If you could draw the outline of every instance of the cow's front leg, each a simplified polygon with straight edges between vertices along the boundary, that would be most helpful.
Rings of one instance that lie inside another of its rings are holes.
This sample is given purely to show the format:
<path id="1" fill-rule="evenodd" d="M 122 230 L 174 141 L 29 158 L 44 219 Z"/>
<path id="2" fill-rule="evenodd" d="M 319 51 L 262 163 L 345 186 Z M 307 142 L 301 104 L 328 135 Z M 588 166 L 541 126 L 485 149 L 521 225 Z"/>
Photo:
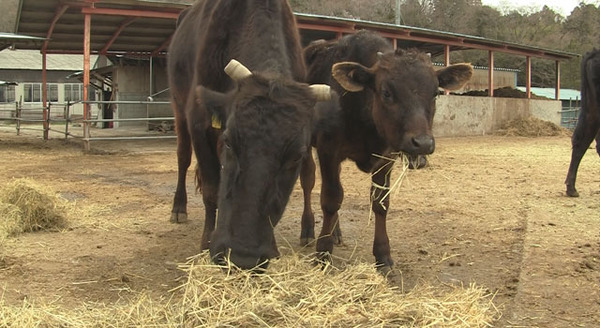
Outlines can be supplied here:
<path id="1" fill-rule="evenodd" d="M 304 206 L 303 213 L 301 219 L 301 229 L 300 242 L 302 246 L 305 246 L 312 242 L 315 238 L 314 229 L 315 222 L 311 204 L 311 195 L 315 182 L 315 163 L 312 154 L 312 150 L 309 150 L 307 155 L 302 164 L 300 178 L 301 186 L 303 190 Z"/>
<path id="2" fill-rule="evenodd" d="M 599 129 L 595 138 L 596 144 L 596 151 L 599 156 L 600 156 L 600 129 Z"/>
<path id="3" fill-rule="evenodd" d="M 373 248 L 373 254 L 376 260 L 376 264 L 382 272 L 389 272 L 393 266 L 393 261 L 391 257 L 389 240 L 386 227 L 386 221 L 387 211 L 389 207 L 389 203 L 390 193 L 389 195 L 391 167 L 388 169 L 381 169 L 376 171 L 372 176 L 371 196 L 372 208 L 375 215 L 375 228 Z"/>
<path id="4" fill-rule="evenodd" d="M 205 210 L 204 227 L 201 240 L 201 250 L 209 249 L 212 232 L 215 228 L 218 200 L 218 193 L 220 178 L 220 171 L 221 167 L 218 158 L 216 146 L 218 137 L 218 134 L 213 131 L 204 129 L 198 124 L 190 127 L 193 138 L 192 142 L 198 165 L 196 174 L 201 185 L 202 197 Z M 199 119 L 195 121 L 201 122 Z"/>
<path id="5" fill-rule="evenodd" d="M 335 227 L 338 223 L 338 211 L 342 203 L 344 194 L 340 179 L 340 161 L 329 154 L 325 154 L 319 151 L 319 159 L 322 179 L 321 198 L 321 206 L 323 213 L 323 223 L 321 232 L 317 241 L 316 249 L 319 257 L 322 259 L 329 260 L 332 253 L 335 240 L 333 234 Z"/>

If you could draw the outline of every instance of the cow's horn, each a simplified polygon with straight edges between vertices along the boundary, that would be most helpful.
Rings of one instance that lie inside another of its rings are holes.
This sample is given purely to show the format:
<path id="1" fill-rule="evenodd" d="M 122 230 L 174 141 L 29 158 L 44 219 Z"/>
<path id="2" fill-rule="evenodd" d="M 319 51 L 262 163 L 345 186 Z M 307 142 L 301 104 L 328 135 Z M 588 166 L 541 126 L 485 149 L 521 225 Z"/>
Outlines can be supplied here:
<path id="1" fill-rule="evenodd" d="M 232 79 L 237 81 L 252 75 L 251 71 L 246 68 L 246 67 L 236 60 L 235 59 L 231 59 L 227 66 L 224 69 L 226 74 L 232 78 Z"/>
<path id="2" fill-rule="evenodd" d="M 318 101 L 327 101 L 331 99 L 330 87 L 329 85 L 321 84 L 312 84 L 314 85 L 310 85 L 312 92 Z"/>

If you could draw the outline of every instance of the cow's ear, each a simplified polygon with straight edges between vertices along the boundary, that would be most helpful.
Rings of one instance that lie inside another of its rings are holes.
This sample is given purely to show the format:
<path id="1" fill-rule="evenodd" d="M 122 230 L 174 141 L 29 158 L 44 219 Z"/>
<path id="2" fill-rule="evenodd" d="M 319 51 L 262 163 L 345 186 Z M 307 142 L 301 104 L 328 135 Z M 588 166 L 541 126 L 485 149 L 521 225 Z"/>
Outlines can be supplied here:
<path id="1" fill-rule="evenodd" d="M 230 97 L 226 94 L 210 90 L 202 86 L 198 86 L 195 91 L 196 101 L 199 104 L 204 107 L 211 116 L 211 124 L 213 128 L 218 129 L 226 129 L 225 125 L 227 118 L 227 110 L 229 102 Z"/>
<path id="2" fill-rule="evenodd" d="M 360 64 L 353 62 L 341 62 L 333 65 L 332 70 L 332 75 L 341 86 L 347 91 L 354 92 L 362 91 L 366 87 L 371 87 L 373 77 L 373 73 L 366 67 Z"/>
<path id="3" fill-rule="evenodd" d="M 440 87 L 450 91 L 457 90 L 461 88 L 469 81 L 473 74 L 473 69 L 471 65 L 462 63 L 464 64 L 454 64 L 439 70 L 436 72 L 438 79 Z"/>

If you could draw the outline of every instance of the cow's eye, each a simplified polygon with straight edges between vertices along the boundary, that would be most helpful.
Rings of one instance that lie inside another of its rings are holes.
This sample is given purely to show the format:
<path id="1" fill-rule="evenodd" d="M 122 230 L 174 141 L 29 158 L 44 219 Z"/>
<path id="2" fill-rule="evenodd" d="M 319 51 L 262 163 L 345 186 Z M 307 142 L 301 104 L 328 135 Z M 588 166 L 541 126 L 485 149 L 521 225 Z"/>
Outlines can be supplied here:
<path id="1" fill-rule="evenodd" d="M 387 99 L 385 100 L 391 99 L 392 95 L 388 90 L 383 90 L 382 94 L 384 99 Z"/>

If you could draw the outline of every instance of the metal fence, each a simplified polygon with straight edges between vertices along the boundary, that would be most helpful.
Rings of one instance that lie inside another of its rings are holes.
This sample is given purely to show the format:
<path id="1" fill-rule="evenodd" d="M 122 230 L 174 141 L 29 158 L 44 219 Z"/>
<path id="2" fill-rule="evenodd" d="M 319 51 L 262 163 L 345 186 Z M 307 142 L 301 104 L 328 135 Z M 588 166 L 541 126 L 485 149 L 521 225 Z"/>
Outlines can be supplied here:
<path id="1" fill-rule="evenodd" d="M 573 99 L 572 98 L 567 101 L 563 99 L 563 107 L 561 111 L 561 126 L 570 130 L 574 130 L 577 124 L 580 109 L 581 105 L 581 99 L 577 98 Z"/>
<path id="2" fill-rule="evenodd" d="M 31 107 L 25 108 L 21 102 L 16 102 L 13 109 L 6 108 L 0 110 L 0 121 L 14 122 L 17 135 L 20 135 L 22 130 L 32 130 L 41 132 L 44 139 L 50 139 L 50 133 L 60 134 L 64 139 L 73 138 L 83 141 L 85 150 L 90 150 L 90 142 L 104 140 L 139 140 L 162 139 L 175 139 L 176 135 L 159 135 L 155 134 L 135 135 L 124 133 L 125 128 L 120 136 L 118 132 L 96 136 L 92 136 L 91 128 L 101 123 L 108 122 L 145 122 L 147 131 L 151 130 L 151 126 L 162 126 L 166 124 L 173 127 L 174 116 L 150 117 L 150 107 L 169 105 L 169 102 L 159 101 L 88 101 L 86 102 L 67 102 L 66 104 L 50 103 L 45 107 Z M 97 114 L 91 116 L 91 110 L 85 119 L 83 114 L 73 114 L 73 108 L 75 104 L 102 105 L 146 105 L 146 117 L 100 119 Z M 76 127 L 81 127 L 81 133 L 78 133 Z"/>
<path id="3" fill-rule="evenodd" d="M 561 126 L 568 129 L 573 130 L 575 129 L 578 120 L 580 108 L 576 107 L 572 107 L 574 108 L 567 108 L 562 110 L 561 113 Z"/>

